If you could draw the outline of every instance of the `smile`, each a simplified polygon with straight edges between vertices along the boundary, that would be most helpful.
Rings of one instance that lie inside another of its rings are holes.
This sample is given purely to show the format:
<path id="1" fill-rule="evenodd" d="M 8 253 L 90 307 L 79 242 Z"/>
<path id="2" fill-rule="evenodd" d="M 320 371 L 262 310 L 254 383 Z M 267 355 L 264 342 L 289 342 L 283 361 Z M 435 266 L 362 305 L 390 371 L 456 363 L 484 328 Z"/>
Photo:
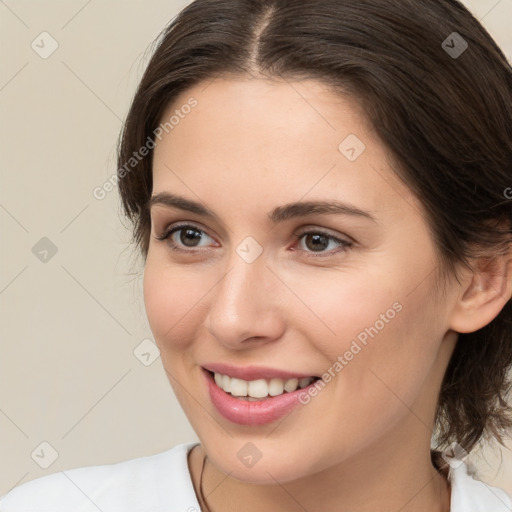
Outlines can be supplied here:
<path id="1" fill-rule="evenodd" d="M 307 392 L 310 387 L 315 385 L 319 378 L 315 376 L 296 375 L 290 374 L 284 378 L 278 377 L 276 371 L 242 370 L 231 371 L 228 373 L 238 373 L 238 377 L 230 376 L 227 372 L 213 371 L 203 367 L 202 372 L 211 403 L 216 411 L 225 419 L 240 425 L 253 426 L 264 425 L 283 418 L 298 406 L 303 407 L 299 399 L 300 394 Z M 240 378 L 242 373 L 251 377 L 260 377 L 248 380 Z M 220 365 L 216 365 L 218 370 Z M 278 372 L 282 374 L 287 372 Z"/>
<path id="2" fill-rule="evenodd" d="M 316 377 L 308 377 L 284 379 L 278 378 L 273 378 L 269 380 L 261 379 L 249 381 L 214 372 L 214 380 L 217 386 L 227 393 L 230 393 L 232 396 L 251 401 L 263 400 L 269 396 L 271 397 L 293 392 L 299 389 L 303 389 L 317 379 Z"/>

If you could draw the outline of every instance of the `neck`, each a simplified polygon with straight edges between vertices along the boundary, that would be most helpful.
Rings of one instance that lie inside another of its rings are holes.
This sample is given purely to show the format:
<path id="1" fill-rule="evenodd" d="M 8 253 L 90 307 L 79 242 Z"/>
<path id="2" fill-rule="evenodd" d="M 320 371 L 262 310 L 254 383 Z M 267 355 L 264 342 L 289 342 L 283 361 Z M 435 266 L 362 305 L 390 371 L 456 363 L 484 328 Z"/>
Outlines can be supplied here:
<path id="1" fill-rule="evenodd" d="M 450 491 L 448 481 L 431 465 L 429 449 L 411 453 L 409 443 L 401 443 L 402 449 L 386 450 L 380 444 L 379 457 L 375 450 L 369 448 L 365 454 L 358 453 L 357 460 L 347 461 L 310 476 L 283 484 L 269 485 L 249 484 L 235 479 L 221 471 L 207 458 L 202 477 L 202 493 L 207 502 L 200 505 L 208 512 L 234 512 L 242 509 L 246 512 L 255 512 L 264 509 L 292 512 L 303 510 L 314 512 L 333 510 L 357 512 L 382 511 L 419 512 L 448 512 L 450 508 Z M 202 446 L 198 446 L 191 452 L 190 465 L 196 494 L 200 496 L 200 474 L 205 455 Z"/>

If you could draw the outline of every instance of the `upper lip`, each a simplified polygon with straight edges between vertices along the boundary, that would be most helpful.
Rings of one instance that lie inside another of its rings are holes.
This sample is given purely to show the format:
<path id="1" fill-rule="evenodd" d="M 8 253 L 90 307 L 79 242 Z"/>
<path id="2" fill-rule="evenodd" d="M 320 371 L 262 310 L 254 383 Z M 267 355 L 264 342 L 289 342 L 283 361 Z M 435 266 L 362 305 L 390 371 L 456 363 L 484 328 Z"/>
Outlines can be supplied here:
<path id="1" fill-rule="evenodd" d="M 259 366 L 251 366 L 239 367 L 221 363 L 210 363 L 203 365 L 203 368 L 209 371 L 249 381 L 253 380 L 279 378 L 284 380 L 293 378 L 314 377 L 315 375 L 298 372 L 292 372 L 288 370 L 274 369 L 274 368 Z"/>

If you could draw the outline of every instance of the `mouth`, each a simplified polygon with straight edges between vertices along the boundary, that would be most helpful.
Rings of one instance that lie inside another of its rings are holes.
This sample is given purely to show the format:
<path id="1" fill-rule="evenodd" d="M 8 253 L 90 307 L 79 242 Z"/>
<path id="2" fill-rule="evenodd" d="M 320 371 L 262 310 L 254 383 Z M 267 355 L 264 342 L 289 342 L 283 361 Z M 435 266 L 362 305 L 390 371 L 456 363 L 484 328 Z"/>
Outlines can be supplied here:
<path id="1" fill-rule="evenodd" d="M 264 425 L 282 418 L 300 405 L 305 403 L 300 396 L 306 394 L 321 379 L 317 376 L 293 376 L 262 378 L 247 380 L 224 373 L 209 370 L 203 367 L 202 371 L 210 399 L 212 404 L 220 415 L 231 422 L 241 425 L 252 426 Z M 276 371 L 271 371 L 274 375 L 276 375 Z"/>
<path id="2" fill-rule="evenodd" d="M 269 379 L 262 379 L 246 380 L 219 373 L 206 370 L 213 379 L 218 388 L 222 389 L 226 393 L 241 400 L 252 401 L 259 401 L 264 400 L 270 397 L 280 396 L 287 393 L 292 393 L 299 389 L 303 389 L 320 379 L 320 377 L 314 376 L 305 377 L 281 378 L 277 377 Z"/>

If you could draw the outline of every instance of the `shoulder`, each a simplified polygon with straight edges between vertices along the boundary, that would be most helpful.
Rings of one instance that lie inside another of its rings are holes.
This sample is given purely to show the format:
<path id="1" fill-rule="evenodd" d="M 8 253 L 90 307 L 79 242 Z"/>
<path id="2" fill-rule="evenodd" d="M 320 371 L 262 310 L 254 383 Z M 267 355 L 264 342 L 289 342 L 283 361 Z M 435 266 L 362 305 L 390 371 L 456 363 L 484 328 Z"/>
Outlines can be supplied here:
<path id="1" fill-rule="evenodd" d="M 85 512 L 101 510 L 107 512 L 121 511 L 126 512 L 160 512 L 182 500 L 186 505 L 184 511 L 190 506 L 194 506 L 195 496 L 188 469 L 187 460 L 188 451 L 197 443 L 184 443 L 159 454 L 133 459 L 113 464 L 76 468 L 45 476 L 18 486 L 0 499 L 0 512 L 68 512 L 72 510 Z"/>
<path id="2" fill-rule="evenodd" d="M 477 478 L 473 469 L 461 460 L 453 459 L 450 462 L 449 479 L 451 486 L 451 512 L 508 512 L 512 511 L 512 500 L 502 489 L 490 486 Z"/>

